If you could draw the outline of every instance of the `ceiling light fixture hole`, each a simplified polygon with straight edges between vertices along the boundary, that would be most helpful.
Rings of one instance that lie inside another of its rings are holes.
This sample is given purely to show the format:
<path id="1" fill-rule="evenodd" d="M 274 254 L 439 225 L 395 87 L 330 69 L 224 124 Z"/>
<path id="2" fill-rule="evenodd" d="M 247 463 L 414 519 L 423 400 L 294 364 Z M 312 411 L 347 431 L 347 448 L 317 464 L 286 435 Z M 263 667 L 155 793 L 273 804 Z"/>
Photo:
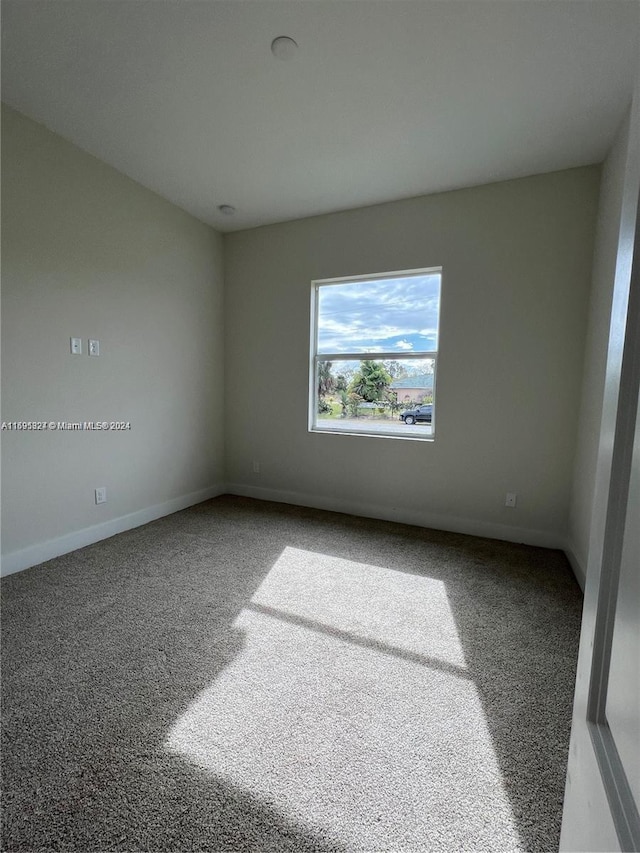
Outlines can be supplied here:
<path id="1" fill-rule="evenodd" d="M 287 36 L 279 36 L 274 39 L 271 44 L 271 51 L 275 58 L 282 60 L 290 60 L 295 56 L 298 50 L 298 46 L 294 39 Z"/>

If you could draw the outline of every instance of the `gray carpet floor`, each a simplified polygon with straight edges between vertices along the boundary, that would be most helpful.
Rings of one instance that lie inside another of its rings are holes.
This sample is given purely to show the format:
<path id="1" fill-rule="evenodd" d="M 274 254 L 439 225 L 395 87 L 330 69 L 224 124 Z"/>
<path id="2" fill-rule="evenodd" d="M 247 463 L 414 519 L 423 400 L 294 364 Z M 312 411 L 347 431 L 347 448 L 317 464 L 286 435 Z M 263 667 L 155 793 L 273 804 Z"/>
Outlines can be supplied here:
<path id="1" fill-rule="evenodd" d="M 559 552 L 225 495 L 2 580 L 3 682 L 3 850 L 12 851 L 345 851 L 554 851 L 558 845 L 582 599 L 564 556 Z"/>

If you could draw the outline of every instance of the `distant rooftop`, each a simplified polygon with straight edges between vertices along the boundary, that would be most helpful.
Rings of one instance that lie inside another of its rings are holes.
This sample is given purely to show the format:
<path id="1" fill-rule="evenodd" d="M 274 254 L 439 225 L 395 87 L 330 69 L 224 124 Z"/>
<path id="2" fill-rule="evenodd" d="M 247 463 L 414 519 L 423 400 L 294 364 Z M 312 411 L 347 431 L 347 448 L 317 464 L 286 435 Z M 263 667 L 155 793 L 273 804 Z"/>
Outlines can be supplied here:
<path id="1" fill-rule="evenodd" d="M 427 373 L 392 381 L 390 388 L 395 389 L 419 389 L 423 388 L 428 389 L 433 389 L 433 373 Z"/>

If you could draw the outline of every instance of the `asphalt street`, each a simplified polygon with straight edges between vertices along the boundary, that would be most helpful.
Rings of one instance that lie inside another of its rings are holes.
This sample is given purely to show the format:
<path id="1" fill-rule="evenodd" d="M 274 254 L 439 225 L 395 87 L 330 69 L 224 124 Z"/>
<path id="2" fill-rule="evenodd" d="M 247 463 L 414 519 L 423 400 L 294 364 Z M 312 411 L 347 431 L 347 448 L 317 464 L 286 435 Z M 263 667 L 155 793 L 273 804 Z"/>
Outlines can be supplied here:
<path id="1" fill-rule="evenodd" d="M 351 432 L 358 433 L 362 432 L 386 434 L 391 433 L 400 437 L 416 437 L 423 438 L 433 436 L 433 430 L 431 424 L 418 424 L 411 426 L 405 424 L 399 420 L 377 420 L 365 418 L 318 418 L 318 429 L 325 429 L 338 432 Z"/>

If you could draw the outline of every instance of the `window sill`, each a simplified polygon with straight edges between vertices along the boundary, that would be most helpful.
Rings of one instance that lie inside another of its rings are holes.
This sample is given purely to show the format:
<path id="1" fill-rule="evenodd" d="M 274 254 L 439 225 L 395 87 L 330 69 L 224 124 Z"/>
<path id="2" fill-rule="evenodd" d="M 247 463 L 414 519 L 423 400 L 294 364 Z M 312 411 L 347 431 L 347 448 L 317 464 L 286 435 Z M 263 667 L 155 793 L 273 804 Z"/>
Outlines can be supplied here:
<path id="1" fill-rule="evenodd" d="M 309 427 L 309 433 L 332 435 L 343 435 L 374 438 L 387 438 L 405 441 L 434 442 L 435 435 L 431 427 L 427 425 L 407 426 L 402 430 L 383 425 L 377 428 L 370 427 L 359 429 L 347 425 L 341 426 L 327 426 L 316 424 Z"/>

